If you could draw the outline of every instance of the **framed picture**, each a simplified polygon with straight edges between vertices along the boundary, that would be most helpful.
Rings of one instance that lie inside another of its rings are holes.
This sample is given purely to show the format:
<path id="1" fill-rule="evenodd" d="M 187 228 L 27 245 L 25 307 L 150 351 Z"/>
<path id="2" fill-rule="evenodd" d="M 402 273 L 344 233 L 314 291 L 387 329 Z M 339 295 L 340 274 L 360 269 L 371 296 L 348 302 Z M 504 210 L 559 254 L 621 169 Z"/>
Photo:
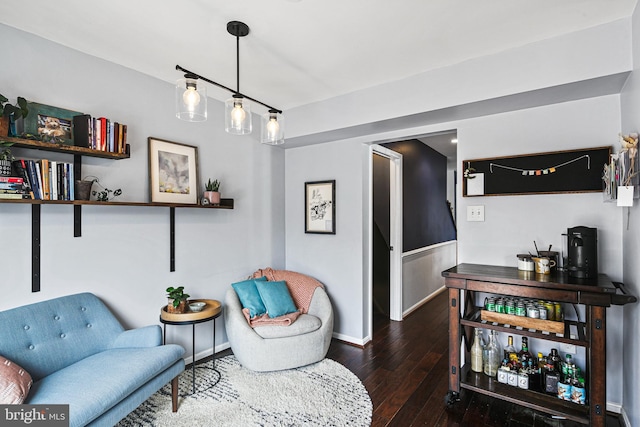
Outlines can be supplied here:
<path id="1" fill-rule="evenodd" d="M 65 145 L 73 145 L 72 122 L 73 117 L 83 113 L 32 102 L 28 102 L 29 114 L 24 119 L 24 133 L 35 135 L 41 140 L 46 142 L 61 143 Z"/>
<path id="2" fill-rule="evenodd" d="M 198 184 L 199 180 L 198 169 L 197 147 L 189 145 L 148 137 L 150 197 L 151 202 L 175 203 L 184 204 L 198 204 L 199 197 Z"/>
<path id="3" fill-rule="evenodd" d="M 306 182 L 305 185 L 305 233 L 328 234 L 336 234 L 335 211 L 335 180 L 326 181 Z"/>

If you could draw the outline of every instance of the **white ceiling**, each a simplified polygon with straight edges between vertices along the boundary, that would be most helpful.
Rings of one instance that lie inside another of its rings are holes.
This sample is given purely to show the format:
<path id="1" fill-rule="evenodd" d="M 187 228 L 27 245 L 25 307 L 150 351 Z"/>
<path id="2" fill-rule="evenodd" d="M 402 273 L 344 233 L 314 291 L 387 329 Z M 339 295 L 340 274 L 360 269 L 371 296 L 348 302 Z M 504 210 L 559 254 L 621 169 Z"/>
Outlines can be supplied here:
<path id="1" fill-rule="evenodd" d="M 181 74 L 174 69 L 176 64 L 232 88 L 236 85 L 236 39 L 226 32 L 227 21 L 240 20 L 249 25 L 251 33 L 240 40 L 240 90 L 247 95 L 284 110 L 415 75 L 426 71 L 630 16 L 637 0 L 487 0 L 481 1 L 453 0 L 104 0 L 30 0 L 0 2 L 0 22 L 43 37 L 72 48 L 173 83 Z M 228 92 L 210 86 L 209 95 L 222 101 L 230 96 Z"/>

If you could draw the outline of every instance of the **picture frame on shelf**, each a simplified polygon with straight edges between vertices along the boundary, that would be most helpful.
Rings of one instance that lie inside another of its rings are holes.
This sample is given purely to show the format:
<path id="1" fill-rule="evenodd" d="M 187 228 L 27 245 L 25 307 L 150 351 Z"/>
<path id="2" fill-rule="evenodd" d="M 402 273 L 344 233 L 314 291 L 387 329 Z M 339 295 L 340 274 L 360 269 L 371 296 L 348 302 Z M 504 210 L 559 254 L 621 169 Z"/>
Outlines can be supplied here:
<path id="1" fill-rule="evenodd" d="M 18 129 L 18 136 L 23 133 L 33 135 L 45 142 L 49 142 L 58 143 L 64 145 L 74 145 L 73 140 L 72 125 L 73 117 L 84 113 L 28 101 L 27 105 L 30 113 L 23 120 L 23 129 Z"/>
<path id="2" fill-rule="evenodd" d="M 305 233 L 310 234 L 336 234 L 336 211 L 335 196 L 336 180 L 327 180 L 323 181 L 305 182 Z"/>
<path id="3" fill-rule="evenodd" d="M 198 151 L 196 146 L 189 145 L 150 137 L 148 139 L 149 167 L 150 201 L 156 203 L 198 204 L 200 192 L 198 186 L 199 181 L 198 160 Z"/>

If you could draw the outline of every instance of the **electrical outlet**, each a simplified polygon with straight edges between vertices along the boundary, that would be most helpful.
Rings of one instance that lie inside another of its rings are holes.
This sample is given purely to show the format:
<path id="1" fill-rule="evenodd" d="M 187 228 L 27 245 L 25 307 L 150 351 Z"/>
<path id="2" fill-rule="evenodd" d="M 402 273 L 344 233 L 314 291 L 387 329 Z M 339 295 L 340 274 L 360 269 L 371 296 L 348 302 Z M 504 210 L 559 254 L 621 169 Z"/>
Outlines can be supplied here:
<path id="1" fill-rule="evenodd" d="M 479 222 L 483 222 L 485 219 L 485 212 L 484 207 L 483 205 L 479 205 L 477 206 L 467 206 L 467 221 Z"/>

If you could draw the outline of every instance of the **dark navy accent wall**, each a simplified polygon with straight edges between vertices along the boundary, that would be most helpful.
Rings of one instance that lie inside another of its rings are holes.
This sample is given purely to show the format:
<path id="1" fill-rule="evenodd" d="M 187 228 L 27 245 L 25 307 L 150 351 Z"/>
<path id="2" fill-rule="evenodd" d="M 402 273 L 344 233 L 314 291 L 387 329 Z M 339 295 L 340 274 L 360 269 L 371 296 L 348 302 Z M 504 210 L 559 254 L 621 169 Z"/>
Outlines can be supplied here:
<path id="1" fill-rule="evenodd" d="M 456 239 L 456 232 L 447 203 L 446 183 L 447 165 L 447 158 L 418 140 L 399 141 L 382 145 L 403 155 L 403 252 L 409 251 L 439 243 Z"/>

